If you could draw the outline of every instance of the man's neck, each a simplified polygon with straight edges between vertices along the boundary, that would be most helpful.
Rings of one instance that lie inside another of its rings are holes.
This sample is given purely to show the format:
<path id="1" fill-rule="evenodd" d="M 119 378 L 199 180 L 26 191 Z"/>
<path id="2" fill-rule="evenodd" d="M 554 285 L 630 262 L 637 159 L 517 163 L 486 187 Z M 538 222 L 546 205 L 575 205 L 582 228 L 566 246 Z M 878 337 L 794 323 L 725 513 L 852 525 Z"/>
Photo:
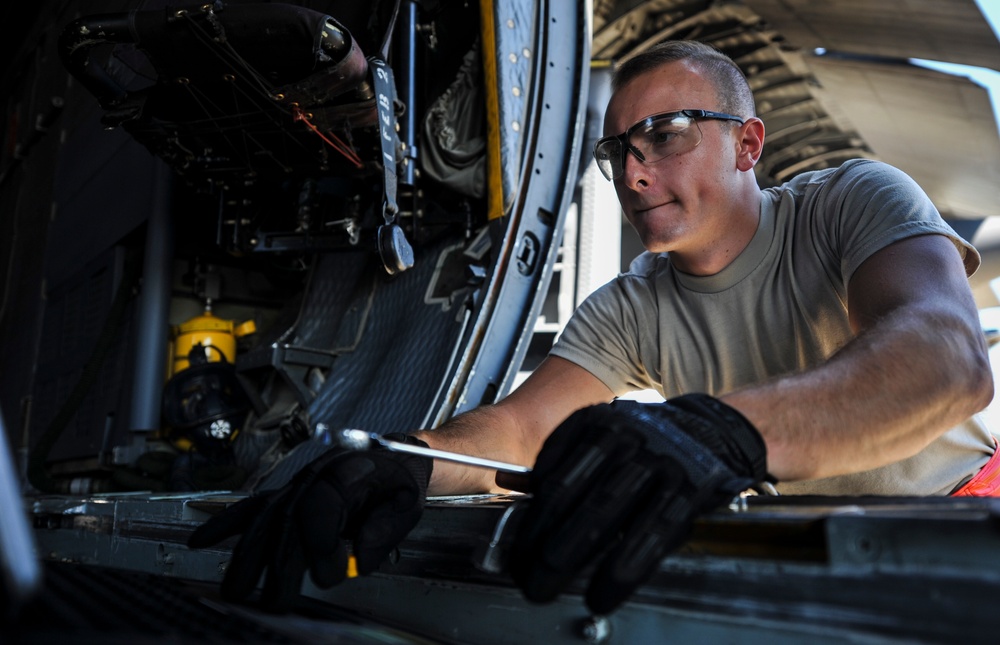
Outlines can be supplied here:
<path id="1" fill-rule="evenodd" d="M 715 275 L 731 264 L 749 245 L 759 227 L 761 195 L 758 190 L 747 202 L 748 207 L 732 215 L 727 221 L 731 223 L 722 234 L 708 241 L 705 245 L 686 250 L 669 251 L 672 266 L 690 275 L 701 276 Z"/>

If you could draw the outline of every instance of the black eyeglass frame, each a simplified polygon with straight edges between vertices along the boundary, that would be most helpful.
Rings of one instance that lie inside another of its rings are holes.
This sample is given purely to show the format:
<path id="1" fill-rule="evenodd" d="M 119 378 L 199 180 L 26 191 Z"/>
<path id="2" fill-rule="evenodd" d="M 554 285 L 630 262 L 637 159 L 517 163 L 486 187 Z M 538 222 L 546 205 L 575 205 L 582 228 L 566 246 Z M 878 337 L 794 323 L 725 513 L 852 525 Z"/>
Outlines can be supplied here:
<path id="1" fill-rule="evenodd" d="M 593 153 L 595 159 L 602 174 L 610 181 L 620 177 L 624 170 L 626 159 L 626 155 L 629 151 L 641 162 L 645 163 L 646 159 L 640 150 L 629 142 L 629 138 L 634 131 L 643 126 L 647 127 L 656 121 L 684 116 L 693 120 L 705 119 L 734 121 L 744 125 L 747 120 L 741 117 L 725 113 L 699 109 L 683 109 L 683 110 L 661 113 L 648 116 L 638 121 L 621 134 L 603 137 L 595 143 Z M 605 142 L 616 140 L 622 144 L 620 164 L 616 175 L 610 177 L 601 165 L 601 160 L 598 156 L 598 150 Z"/>

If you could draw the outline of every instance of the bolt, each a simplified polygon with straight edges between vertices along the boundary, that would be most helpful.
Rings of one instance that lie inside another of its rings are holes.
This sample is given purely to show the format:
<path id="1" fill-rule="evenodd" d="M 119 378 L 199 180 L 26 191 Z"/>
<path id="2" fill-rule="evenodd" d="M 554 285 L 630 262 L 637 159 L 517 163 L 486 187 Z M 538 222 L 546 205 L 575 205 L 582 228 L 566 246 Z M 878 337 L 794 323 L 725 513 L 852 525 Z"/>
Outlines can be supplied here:
<path id="1" fill-rule="evenodd" d="M 584 622 L 581 629 L 581 633 L 584 639 L 590 643 L 603 643 L 609 638 L 611 633 L 610 624 L 607 618 L 602 616 L 590 616 Z"/>

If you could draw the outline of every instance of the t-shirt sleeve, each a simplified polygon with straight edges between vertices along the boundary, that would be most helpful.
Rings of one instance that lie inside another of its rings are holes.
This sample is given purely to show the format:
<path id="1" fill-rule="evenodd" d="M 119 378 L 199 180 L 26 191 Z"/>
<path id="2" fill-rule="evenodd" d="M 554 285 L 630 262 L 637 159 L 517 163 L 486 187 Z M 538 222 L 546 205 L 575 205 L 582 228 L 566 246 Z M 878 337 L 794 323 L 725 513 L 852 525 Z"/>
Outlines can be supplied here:
<path id="1" fill-rule="evenodd" d="M 637 343 L 640 336 L 636 314 L 637 306 L 633 298 L 628 297 L 622 281 L 629 278 L 620 277 L 592 293 L 574 312 L 550 353 L 579 365 L 601 380 L 617 396 L 638 390 L 653 387 L 649 374 L 638 358 L 640 354 Z M 656 320 L 652 304 L 644 315 Z"/>
<path id="2" fill-rule="evenodd" d="M 846 284 L 859 266 L 874 253 L 897 241 L 918 235 L 933 234 L 944 235 L 952 241 L 963 260 L 967 275 L 972 276 L 981 262 L 978 252 L 946 223 L 924 191 L 905 172 L 881 162 L 866 160 L 845 165 L 832 181 L 825 186 L 823 199 L 827 201 L 826 208 L 820 208 L 819 212 L 834 210 L 840 214 L 835 221 L 836 229 L 833 234 L 841 251 L 841 272 Z"/>

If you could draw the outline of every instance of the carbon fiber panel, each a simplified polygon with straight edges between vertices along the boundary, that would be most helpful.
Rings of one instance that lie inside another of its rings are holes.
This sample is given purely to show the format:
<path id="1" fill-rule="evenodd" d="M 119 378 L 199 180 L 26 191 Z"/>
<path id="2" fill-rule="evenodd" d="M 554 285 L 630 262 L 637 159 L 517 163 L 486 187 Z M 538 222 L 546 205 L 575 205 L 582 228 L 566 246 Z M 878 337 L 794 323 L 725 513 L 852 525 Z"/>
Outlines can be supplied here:
<path id="1" fill-rule="evenodd" d="M 307 296 L 297 322 L 292 345 L 322 349 L 334 349 L 340 320 L 345 314 L 348 305 L 356 291 L 367 291 L 364 287 L 369 282 L 364 276 L 380 272 L 374 257 L 369 254 L 357 252 L 323 253 L 317 260 L 315 271 L 311 277 Z"/>
<path id="2" fill-rule="evenodd" d="M 328 423 L 333 427 L 358 427 L 381 433 L 416 429 L 434 403 L 435 396 L 446 373 L 462 328 L 459 307 L 426 298 L 438 267 L 438 260 L 449 249 L 446 241 L 435 248 L 416 250 L 415 268 L 391 278 L 376 274 L 373 293 L 359 288 L 345 318 L 337 345 L 342 348 L 354 347 L 336 360 L 323 387 L 310 407 L 312 421 Z"/>

